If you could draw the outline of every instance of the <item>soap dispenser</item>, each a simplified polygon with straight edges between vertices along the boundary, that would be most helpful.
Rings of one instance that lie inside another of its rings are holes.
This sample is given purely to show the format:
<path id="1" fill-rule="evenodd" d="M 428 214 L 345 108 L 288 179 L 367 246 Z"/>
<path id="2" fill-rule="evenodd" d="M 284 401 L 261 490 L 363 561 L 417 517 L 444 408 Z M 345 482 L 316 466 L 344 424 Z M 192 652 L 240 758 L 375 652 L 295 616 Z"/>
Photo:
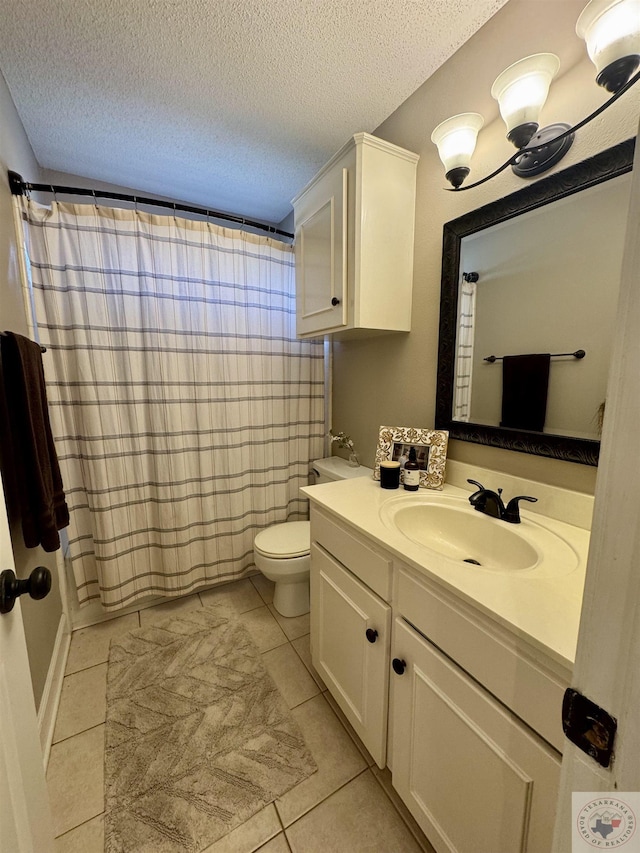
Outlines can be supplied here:
<path id="1" fill-rule="evenodd" d="M 419 465 L 417 461 L 416 450 L 414 446 L 411 446 L 409 452 L 409 457 L 404 466 L 403 484 L 405 490 L 414 491 L 418 490 L 419 487 L 420 477 Z"/>

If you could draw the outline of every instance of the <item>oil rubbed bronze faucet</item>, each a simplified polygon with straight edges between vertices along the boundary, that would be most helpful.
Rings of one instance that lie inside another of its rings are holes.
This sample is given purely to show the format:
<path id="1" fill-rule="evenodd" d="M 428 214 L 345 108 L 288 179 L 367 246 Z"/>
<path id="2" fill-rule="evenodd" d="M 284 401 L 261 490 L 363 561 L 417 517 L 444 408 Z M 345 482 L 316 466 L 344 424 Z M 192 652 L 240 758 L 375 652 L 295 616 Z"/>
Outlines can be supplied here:
<path id="1" fill-rule="evenodd" d="M 531 502 L 537 502 L 537 498 L 522 495 L 512 498 L 505 508 L 502 498 L 502 488 L 496 492 L 485 488 L 481 483 L 468 478 L 468 483 L 476 487 L 477 491 L 471 494 L 469 501 L 474 509 L 497 519 L 516 524 L 521 522 L 519 507 L 519 502 L 523 500 Z"/>

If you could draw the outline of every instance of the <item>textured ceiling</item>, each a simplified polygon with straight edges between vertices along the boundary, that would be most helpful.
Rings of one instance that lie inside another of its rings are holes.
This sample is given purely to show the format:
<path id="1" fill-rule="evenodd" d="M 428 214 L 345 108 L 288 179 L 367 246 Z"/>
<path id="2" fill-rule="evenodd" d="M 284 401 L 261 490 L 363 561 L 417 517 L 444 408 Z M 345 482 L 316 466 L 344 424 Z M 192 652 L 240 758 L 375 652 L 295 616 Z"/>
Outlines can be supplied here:
<path id="1" fill-rule="evenodd" d="M 507 0 L 93 0 L 3 0 L 0 33 L 0 65 L 40 166 L 278 223 L 290 211 L 289 201 L 353 132 L 374 130 Z"/>

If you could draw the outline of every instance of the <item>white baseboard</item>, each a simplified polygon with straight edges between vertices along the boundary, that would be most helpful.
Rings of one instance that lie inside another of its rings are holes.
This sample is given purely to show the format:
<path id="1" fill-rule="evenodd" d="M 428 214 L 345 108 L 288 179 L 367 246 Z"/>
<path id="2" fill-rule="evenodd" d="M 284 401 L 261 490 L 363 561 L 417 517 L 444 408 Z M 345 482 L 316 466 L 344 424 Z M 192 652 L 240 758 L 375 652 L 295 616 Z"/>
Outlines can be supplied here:
<path id="1" fill-rule="evenodd" d="M 47 767 L 54 733 L 55 725 L 71 638 L 67 625 L 66 617 L 63 613 L 60 620 L 45 684 L 38 712 L 38 725 L 45 772 Z"/>

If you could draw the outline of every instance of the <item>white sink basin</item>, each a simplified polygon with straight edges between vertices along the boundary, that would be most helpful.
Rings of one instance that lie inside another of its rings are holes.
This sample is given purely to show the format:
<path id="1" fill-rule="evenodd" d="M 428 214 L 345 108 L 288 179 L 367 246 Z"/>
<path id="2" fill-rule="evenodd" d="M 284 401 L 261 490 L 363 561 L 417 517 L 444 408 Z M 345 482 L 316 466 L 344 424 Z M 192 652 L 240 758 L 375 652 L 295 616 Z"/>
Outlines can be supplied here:
<path id="1" fill-rule="evenodd" d="M 414 543 L 455 561 L 466 563 L 470 569 L 478 568 L 509 572 L 534 572 L 548 576 L 568 574 L 578 566 L 578 556 L 571 546 L 560 536 L 546 527 L 543 518 L 538 521 L 523 519 L 521 524 L 511 524 L 480 513 L 471 507 L 467 499 L 448 495 L 421 494 L 395 497 L 385 501 L 380 510 L 380 518 L 387 528 L 397 531 Z"/>

